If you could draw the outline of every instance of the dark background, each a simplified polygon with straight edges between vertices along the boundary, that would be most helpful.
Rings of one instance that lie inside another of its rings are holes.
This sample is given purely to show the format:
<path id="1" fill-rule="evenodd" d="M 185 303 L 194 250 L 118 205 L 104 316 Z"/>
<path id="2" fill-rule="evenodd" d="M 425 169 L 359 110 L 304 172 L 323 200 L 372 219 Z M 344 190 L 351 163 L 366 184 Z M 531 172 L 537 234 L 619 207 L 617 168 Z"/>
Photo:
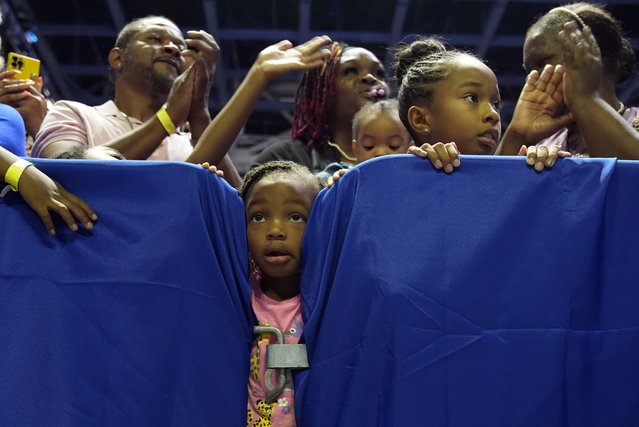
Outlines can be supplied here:
<path id="1" fill-rule="evenodd" d="M 504 105 L 502 120 L 507 125 L 525 76 L 521 63 L 523 41 L 526 30 L 536 17 L 561 3 L 548 1 L 504 1 L 334 0 L 192 0 L 168 1 L 103 0 L 0 0 L 4 16 L 2 27 L 5 54 L 11 49 L 38 56 L 42 61 L 46 85 L 53 99 L 72 99 L 91 104 L 98 104 L 111 97 L 112 89 L 108 81 L 107 55 L 113 44 L 118 30 L 130 20 L 151 14 L 163 15 L 175 21 L 183 30 L 203 29 L 213 34 L 221 47 L 221 57 L 218 62 L 215 87 L 211 99 L 211 110 L 214 115 L 231 95 L 261 49 L 284 38 L 296 42 L 320 34 L 329 34 L 333 39 L 369 48 L 387 64 L 389 60 L 388 47 L 413 34 L 438 35 L 457 47 L 469 50 L 486 59 L 498 76 Z M 271 85 L 246 126 L 246 133 L 273 134 L 288 129 L 294 95 L 299 75 L 292 75 Z M 639 51 L 639 0 L 609 1 L 606 8 L 620 19 L 635 49 Z M 636 74 L 620 88 L 620 99 L 628 105 L 639 105 L 639 78 Z"/>

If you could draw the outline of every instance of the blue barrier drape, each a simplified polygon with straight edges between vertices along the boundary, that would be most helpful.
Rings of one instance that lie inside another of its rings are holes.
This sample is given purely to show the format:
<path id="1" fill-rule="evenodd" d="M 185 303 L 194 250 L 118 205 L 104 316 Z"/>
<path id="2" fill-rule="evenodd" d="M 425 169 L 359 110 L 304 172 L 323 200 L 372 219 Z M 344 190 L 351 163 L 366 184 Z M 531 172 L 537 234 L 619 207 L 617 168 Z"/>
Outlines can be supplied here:
<path id="1" fill-rule="evenodd" d="M 8 194 L 0 204 L 0 373 L 0 425 L 81 425 L 244 425 L 246 418 L 246 382 L 251 338 L 247 254 L 243 205 L 235 190 L 213 174 L 194 165 L 148 162 L 37 161 L 39 167 L 89 203 L 100 216 L 93 231 L 72 233 L 58 220 L 56 237 L 49 237 L 40 221 L 17 194 Z"/>
<path id="2" fill-rule="evenodd" d="M 433 170 L 428 162 L 409 156 L 395 156 L 367 162 L 348 172 L 334 188 L 321 192 L 315 203 L 304 239 L 302 297 L 310 369 L 296 375 L 296 408 L 298 420 L 303 427 L 324 426 L 634 426 L 639 425 L 639 194 L 639 163 L 606 160 L 564 159 L 551 170 L 537 175 L 519 158 L 463 158 L 461 167 L 450 176 Z"/>
<path id="3" fill-rule="evenodd" d="M 633 426 L 639 424 L 639 238 L 639 162 L 567 159 L 539 175 L 525 166 L 522 159 L 464 157 L 461 168 L 450 176 L 434 171 L 428 162 L 409 156 L 392 156 L 355 167 L 332 189 L 323 191 L 315 202 L 305 236 L 302 292 L 306 340 L 311 368 L 296 375 L 296 408 L 300 426 L 409 425 L 464 426 Z M 252 314 L 248 305 L 247 254 L 243 206 L 235 191 L 215 176 L 195 166 L 174 163 L 38 161 L 39 167 L 91 204 L 101 217 L 92 232 L 71 233 L 58 221 L 58 236 L 49 238 L 36 215 L 13 192 L 0 201 L 0 425 L 244 425 Z"/>

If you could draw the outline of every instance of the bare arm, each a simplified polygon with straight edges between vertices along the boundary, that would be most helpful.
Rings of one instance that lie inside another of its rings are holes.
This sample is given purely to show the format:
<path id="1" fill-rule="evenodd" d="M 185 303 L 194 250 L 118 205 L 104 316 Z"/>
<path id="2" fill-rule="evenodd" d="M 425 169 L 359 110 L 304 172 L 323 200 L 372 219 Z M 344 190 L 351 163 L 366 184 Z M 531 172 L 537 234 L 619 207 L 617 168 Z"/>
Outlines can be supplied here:
<path id="1" fill-rule="evenodd" d="M 46 124 L 36 138 L 36 147 L 42 143 L 46 144 L 46 140 L 53 139 L 57 133 L 69 135 L 69 138 L 61 139 L 46 145 L 36 153 L 37 157 L 55 157 L 59 154 L 75 146 L 87 144 L 86 130 L 76 112 L 66 109 L 61 112 L 54 108 L 45 119 Z M 142 160 L 148 158 L 155 150 L 167 135 L 166 131 L 156 116 L 152 115 L 143 125 L 108 142 L 104 145 L 113 148 L 122 153 L 125 158 Z M 167 106 L 167 111 L 173 122 L 177 126 L 184 124 L 190 109 L 191 99 L 196 71 L 191 66 L 175 80 L 168 97 Z M 55 121 L 64 123 L 68 130 L 60 131 Z"/>
<path id="2" fill-rule="evenodd" d="M 132 160 L 136 159 L 141 160 L 147 159 L 157 148 L 167 135 L 166 131 L 157 117 L 154 115 L 140 127 L 124 135 L 105 144 L 117 150 L 124 155 L 125 158 Z M 195 67 L 191 66 L 186 71 L 176 78 L 169 93 L 166 105 L 169 116 L 176 127 L 182 126 L 186 121 L 190 111 L 195 82 L 197 75 L 197 71 Z"/>
<path id="3" fill-rule="evenodd" d="M 140 127 L 124 135 L 103 145 L 118 150 L 126 159 L 133 160 L 143 160 L 148 158 L 157 148 L 162 141 L 167 135 L 165 130 L 157 118 L 154 116 L 148 120 Z"/>
<path id="4" fill-rule="evenodd" d="M 327 36 L 317 37 L 295 48 L 287 40 L 271 46 L 262 51 L 239 87 L 225 106 L 205 130 L 187 161 L 200 164 L 206 162 L 217 165 L 224 157 L 241 130 L 265 88 L 272 79 L 291 71 L 302 71 L 320 66 L 329 53 L 321 48 L 331 42 Z"/>
<path id="5" fill-rule="evenodd" d="M 153 117 L 146 122 L 140 127 L 124 135 L 103 145 L 114 148 L 123 154 L 124 157 L 131 160 L 136 159 L 144 159 L 148 158 L 167 135 L 164 129 L 157 119 Z M 51 143 L 47 145 L 38 153 L 38 157 L 53 158 L 66 151 L 79 145 L 87 145 L 84 143 L 70 139 L 69 140 L 63 139 Z"/>
<path id="6" fill-rule="evenodd" d="M 85 228 L 89 230 L 93 228 L 93 221 L 97 221 L 97 216 L 93 211 L 83 200 L 68 192 L 60 184 L 53 180 L 33 166 L 28 166 L 22 173 L 18 182 L 18 191 L 27 203 L 38 215 L 48 231 L 51 235 L 55 235 L 55 228 L 49 211 L 54 211 L 61 217 L 70 229 L 74 231 L 78 230 L 76 220 L 82 223 Z M 8 168 L 19 159 L 19 158 L 0 146 L 0 176 L 5 177 Z"/>
<path id="7" fill-rule="evenodd" d="M 211 121 L 209 110 L 209 96 L 213 83 L 214 74 L 219 53 L 219 47 L 214 38 L 208 32 L 201 31 L 188 31 L 185 42 L 188 49 L 183 52 L 183 56 L 188 63 L 193 63 L 196 69 L 193 93 L 190 110 L 188 118 L 193 141 L 197 142 L 204 131 Z"/>
<path id="8" fill-rule="evenodd" d="M 621 159 L 639 159 L 639 133 L 633 128 L 600 96 L 599 89 L 601 85 L 603 69 L 601 55 L 598 45 L 589 27 L 585 27 L 582 33 L 574 22 L 568 22 L 559 34 L 559 38 L 564 55 L 564 65 L 565 69 L 564 88 L 566 101 L 576 120 L 580 133 L 583 137 L 591 157 L 617 157 Z"/>
<path id="9" fill-rule="evenodd" d="M 607 103 L 603 99 L 597 97 L 574 104 L 573 113 L 578 123 L 579 131 L 583 136 L 591 157 L 617 157 L 621 159 L 634 160 L 639 160 L 639 132 L 633 128 Z"/>

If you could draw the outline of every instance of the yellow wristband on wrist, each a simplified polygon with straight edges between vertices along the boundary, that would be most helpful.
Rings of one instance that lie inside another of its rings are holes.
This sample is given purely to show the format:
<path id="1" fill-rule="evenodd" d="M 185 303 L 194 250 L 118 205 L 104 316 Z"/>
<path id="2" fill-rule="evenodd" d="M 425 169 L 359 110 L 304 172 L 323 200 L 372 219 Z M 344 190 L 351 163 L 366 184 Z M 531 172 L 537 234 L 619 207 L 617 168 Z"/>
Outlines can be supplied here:
<path id="1" fill-rule="evenodd" d="M 164 106 L 155 114 L 160 122 L 168 135 L 172 135 L 176 131 L 176 127 L 168 113 L 166 106 Z"/>
<path id="2" fill-rule="evenodd" d="M 24 171 L 27 167 L 32 166 L 32 163 L 24 159 L 20 159 L 10 165 L 6 172 L 5 177 L 5 182 L 10 185 L 13 191 L 18 191 L 18 186 L 20 178 Z"/>

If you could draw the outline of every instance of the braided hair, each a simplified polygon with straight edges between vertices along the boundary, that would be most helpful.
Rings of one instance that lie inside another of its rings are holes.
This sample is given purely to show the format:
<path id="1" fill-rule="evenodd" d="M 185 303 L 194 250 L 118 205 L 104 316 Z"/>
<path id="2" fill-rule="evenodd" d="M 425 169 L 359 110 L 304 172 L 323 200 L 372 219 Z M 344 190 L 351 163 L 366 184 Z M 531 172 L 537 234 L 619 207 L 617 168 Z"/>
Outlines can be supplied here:
<path id="1" fill-rule="evenodd" d="M 342 54 L 348 46 L 340 42 L 333 42 L 330 48 L 331 56 L 321 67 L 305 72 L 297 91 L 294 107 L 294 114 L 291 134 L 293 139 L 299 139 L 309 147 L 325 147 L 330 137 L 329 121 L 331 113 L 334 109 L 335 91 L 335 79 Z"/>
<path id="2" fill-rule="evenodd" d="M 433 37 L 424 37 L 407 44 L 400 44 L 394 50 L 394 59 L 392 66 L 395 77 L 400 86 L 398 97 L 400 119 L 409 132 L 414 141 L 419 141 L 418 136 L 414 132 L 408 120 L 408 110 L 415 105 L 428 105 L 432 100 L 435 84 L 446 79 L 454 69 L 457 59 L 463 56 L 469 56 L 484 62 L 471 53 L 447 47 L 441 40 Z"/>
<path id="3" fill-rule="evenodd" d="M 259 165 L 249 170 L 246 174 L 238 191 L 239 194 L 245 202 L 251 188 L 257 183 L 263 179 L 270 176 L 285 177 L 293 177 L 302 180 L 306 180 L 317 194 L 323 187 L 323 185 L 317 176 L 314 175 L 307 167 L 291 161 L 279 160 L 274 160 Z"/>

